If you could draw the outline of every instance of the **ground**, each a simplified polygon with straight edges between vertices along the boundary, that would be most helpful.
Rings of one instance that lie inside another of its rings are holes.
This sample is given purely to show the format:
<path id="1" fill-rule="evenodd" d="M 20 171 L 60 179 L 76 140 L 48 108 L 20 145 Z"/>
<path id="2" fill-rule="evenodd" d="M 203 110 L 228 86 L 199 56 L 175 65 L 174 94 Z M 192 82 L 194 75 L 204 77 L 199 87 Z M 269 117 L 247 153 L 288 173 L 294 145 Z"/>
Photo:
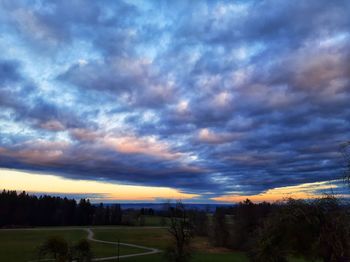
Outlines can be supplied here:
<path id="1" fill-rule="evenodd" d="M 0 230 L 0 261 L 17 262 L 25 262 L 37 259 L 37 247 L 49 236 L 55 235 L 64 237 L 68 242 L 73 243 L 87 237 L 87 232 L 81 228 L 67 228 L 43 228 L 39 230 L 29 230 L 25 229 L 21 230 Z M 136 244 L 153 248 L 165 249 L 169 242 L 169 237 L 165 228 L 153 227 L 93 227 L 94 238 L 107 241 L 117 242 L 118 240 L 122 242 Z M 248 262 L 247 256 L 240 252 L 234 252 L 224 249 L 219 249 L 211 248 L 204 238 L 196 238 L 194 241 L 194 249 L 193 262 L 225 261 Z M 104 257 L 115 256 L 117 252 L 116 245 L 110 244 L 91 242 L 95 257 Z M 123 261 L 144 262 L 148 261 L 157 262 L 165 261 L 162 253 L 158 254 L 120 259 Z M 145 252 L 137 248 L 120 246 L 120 255 L 139 253 Z M 294 262 L 302 262 L 299 260 L 290 260 Z"/>

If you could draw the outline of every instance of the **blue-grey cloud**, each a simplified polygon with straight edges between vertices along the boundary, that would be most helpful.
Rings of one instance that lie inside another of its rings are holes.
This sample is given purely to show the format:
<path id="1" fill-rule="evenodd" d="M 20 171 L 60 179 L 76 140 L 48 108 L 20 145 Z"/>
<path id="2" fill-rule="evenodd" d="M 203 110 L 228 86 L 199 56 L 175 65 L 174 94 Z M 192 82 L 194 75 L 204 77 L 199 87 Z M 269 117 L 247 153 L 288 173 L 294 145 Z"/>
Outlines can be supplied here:
<path id="1" fill-rule="evenodd" d="M 131 184 L 174 187 L 185 192 L 203 193 L 202 197 L 230 194 L 256 194 L 272 188 L 335 179 L 342 175 L 342 163 L 339 145 L 349 139 L 350 122 L 350 50 L 350 5 L 348 1 L 295 1 L 291 2 L 259 1 L 162 1 L 156 5 L 151 1 L 125 1 L 88 2 L 76 0 L 68 2 L 56 1 L 2 1 L 0 14 L 1 32 L 0 47 L 5 51 L 0 58 L 0 124 L 5 127 L 0 129 L 0 166 L 51 173 L 75 179 L 101 180 Z"/>

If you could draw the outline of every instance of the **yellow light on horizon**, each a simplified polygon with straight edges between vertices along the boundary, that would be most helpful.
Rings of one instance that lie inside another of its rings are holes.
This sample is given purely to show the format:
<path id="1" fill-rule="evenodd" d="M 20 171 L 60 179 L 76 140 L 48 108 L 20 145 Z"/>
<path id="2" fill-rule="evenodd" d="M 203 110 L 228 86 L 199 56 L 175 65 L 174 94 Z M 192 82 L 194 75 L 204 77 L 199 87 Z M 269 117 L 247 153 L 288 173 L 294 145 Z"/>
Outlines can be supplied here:
<path id="1" fill-rule="evenodd" d="M 339 186 L 330 184 L 334 181 L 325 181 L 327 182 L 322 182 L 306 183 L 294 186 L 288 186 L 270 189 L 262 193 L 255 195 L 225 195 L 213 198 L 212 200 L 223 202 L 238 202 L 246 200 L 247 198 L 254 202 L 262 202 L 264 201 L 268 202 L 272 202 L 285 199 L 285 198 L 306 199 L 310 199 L 320 197 L 320 194 L 315 193 L 319 190 L 323 190 L 330 189 L 333 187 L 337 187 Z"/>
<path id="2" fill-rule="evenodd" d="M 8 190 L 25 191 L 30 193 L 49 194 L 67 194 L 86 195 L 92 202 L 115 201 L 154 201 L 167 199 L 172 200 L 176 199 L 189 200 L 198 198 L 202 195 L 185 193 L 175 189 L 166 187 L 139 186 L 131 185 L 124 185 L 113 183 L 100 181 L 86 180 L 77 180 L 69 179 L 54 175 L 43 174 L 39 174 L 23 171 L 0 168 L 0 190 L 4 189 Z M 228 195 L 224 195 L 208 199 L 208 201 L 215 201 L 219 203 L 233 203 L 243 201 L 248 198 L 254 202 L 261 202 L 266 201 L 271 202 L 291 197 L 298 199 L 309 199 L 319 197 L 319 190 L 324 190 L 339 187 L 336 184 L 332 185 L 331 182 L 323 182 L 307 183 L 294 186 L 288 186 L 271 189 L 256 195 L 240 195 L 236 194 Z"/>
<path id="3" fill-rule="evenodd" d="M 53 175 L 42 174 L 38 174 L 22 171 L 6 169 L 0 169 L 0 185 L 1 189 L 23 191 L 36 193 L 65 194 L 84 194 L 88 195 L 95 194 L 97 195 L 96 200 L 101 201 L 109 200 L 110 201 L 116 200 L 127 201 L 153 201 L 159 199 L 191 199 L 197 197 L 197 194 L 193 194 L 183 193 L 175 189 L 164 187 L 138 186 L 130 185 L 124 185 L 112 183 L 88 180 L 78 180 L 68 179 Z"/>

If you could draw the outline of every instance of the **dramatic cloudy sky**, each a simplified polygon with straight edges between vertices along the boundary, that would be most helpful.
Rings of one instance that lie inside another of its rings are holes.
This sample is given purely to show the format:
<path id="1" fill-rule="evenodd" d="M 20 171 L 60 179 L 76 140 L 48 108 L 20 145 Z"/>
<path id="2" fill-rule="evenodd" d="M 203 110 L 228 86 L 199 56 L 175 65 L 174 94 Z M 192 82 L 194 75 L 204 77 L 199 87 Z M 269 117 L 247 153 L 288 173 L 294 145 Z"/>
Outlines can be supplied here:
<path id="1" fill-rule="evenodd" d="M 338 146 L 350 138 L 350 0 L 242 1 L 89 1 L 80 0 L 60 1 L 47 0 L 41 1 L 0 0 L 0 185 L 7 188 L 30 191 L 81 194 L 102 199 L 137 200 L 178 197 L 200 201 L 231 201 L 248 196 L 263 199 L 265 195 L 279 197 L 291 192 L 304 196 L 319 195 L 328 188 L 330 180 L 335 180 L 342 175 L 342 161 Z M 332 182 L 334 190 L 340 187 L 339 182 Z"/>

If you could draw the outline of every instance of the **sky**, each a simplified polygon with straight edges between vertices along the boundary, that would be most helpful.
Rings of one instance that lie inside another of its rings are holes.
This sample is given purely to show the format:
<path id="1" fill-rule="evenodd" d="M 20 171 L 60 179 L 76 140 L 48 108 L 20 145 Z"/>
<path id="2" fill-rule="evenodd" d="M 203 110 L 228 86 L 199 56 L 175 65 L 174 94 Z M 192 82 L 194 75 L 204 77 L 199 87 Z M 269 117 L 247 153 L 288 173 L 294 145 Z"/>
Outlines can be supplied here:
<path id="1" fill-rule="evenodd" d="M 350 139 L 350 0 L 315 0 L 275 1 L 271 0 L 203 1 L 118 1 L 50 0 L 42 1 L 0 0 L 0 187 L 13 190 L 24 190 L 35 193 L 48 193 L 78 197 L 87 197 L 96 201 L 162 201 L 166 199 L 182 199 L 188 202 L 208 203 L 240 201 L 248 197 L 257 201 L 271 201 L 289 196 L 305 198 L 316 197 L 330 191 L 339 194 L 346 194 L 350 191 L 338 180 L 343 174 L 344 161 L 339 151 L 340 145 Z"/>

